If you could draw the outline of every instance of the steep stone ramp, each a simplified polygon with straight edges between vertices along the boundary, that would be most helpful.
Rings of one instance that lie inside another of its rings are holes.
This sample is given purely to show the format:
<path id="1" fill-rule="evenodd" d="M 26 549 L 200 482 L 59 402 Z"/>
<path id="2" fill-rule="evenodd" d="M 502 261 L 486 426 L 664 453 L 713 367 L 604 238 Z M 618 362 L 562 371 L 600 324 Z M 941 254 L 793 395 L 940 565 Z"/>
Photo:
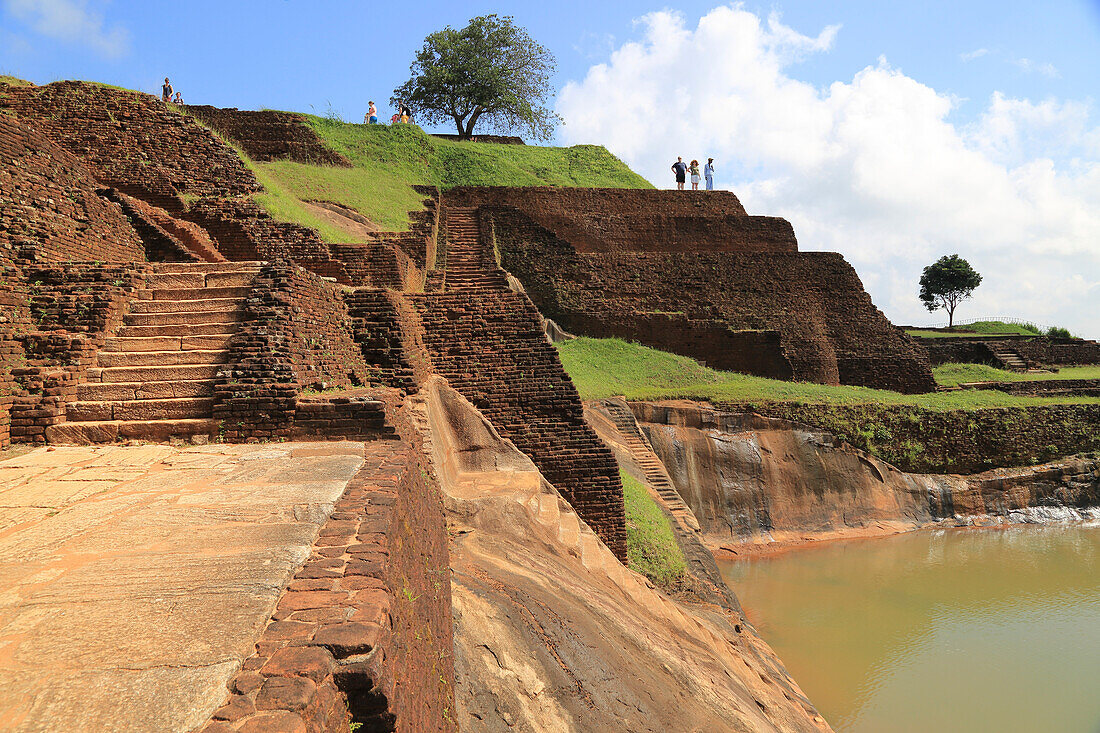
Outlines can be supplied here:
<path id="1" fill-rule="evenodd" d="M 41 448 L 0 464 L 0 641 L 0 729 L 7 731 L 199 731 L 227 696 L 227 683 L 251 654 L 289 579 L 308 556 L 320 529 L 364 461 L 361 443 L 200 446 L 183 450 L 161 445 Z"/>
<path id="2" fill-rule="evenodd" d="M 653 589 L 643 577 L 622 566 L 530 462 L 463 398 L 435 377 L 416 397 L 422 428 L 431 434 L 430 450 L 444 491 L 451 526 L 458 725 L 463 731 L 663 731 L 678 730 L 767 731 L 817 731 L 830 730 L 753 629 L 725 612 L 683 606 Z"/>
<path id="3" fill-rule="evenodd" d="M 505 273 L 491 260 L 481 236 L 480 225 L 476 209 L 448 207 L 446 213 L 447 251 L 446 286 L 448 291 L 488 290 L 503 290 L 507 285 Z"/>
<path id="4" fill-rule="evenodd" d="M 228 359 L 228 343 L 238 328 L 244 301 L 259 270 L 257 263 L 167 264 L 155 265 L 142 298 L 134 300 L 122 326 L 97 355 L 98 367 L 88 370 L 87 381 L 79 386 L 77 400 L 67 406 L 67 422 L 47 428 L 47 439 L 53 443 L 103 443 L 121 439 L 165 440 L 172 437 L 213 436 L 218 426 L 212 418 L 214 385 L 219 371 Z"/>

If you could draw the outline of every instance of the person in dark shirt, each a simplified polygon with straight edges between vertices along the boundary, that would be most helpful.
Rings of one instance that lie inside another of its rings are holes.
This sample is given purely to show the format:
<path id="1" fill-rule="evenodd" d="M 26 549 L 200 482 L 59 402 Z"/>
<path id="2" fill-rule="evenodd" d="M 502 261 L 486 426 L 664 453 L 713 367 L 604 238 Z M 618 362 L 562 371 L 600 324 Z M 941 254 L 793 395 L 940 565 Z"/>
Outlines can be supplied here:
<path id="1" fill-rule="evenodd" d="M 166 77 L 163 84 L 162 89 L 162 98 L 163 102 L 167 104 L 171 101 L 173 93 L 173 88 L 168 78 Z"/>
<path id="2" fill-rule="evenodd" d="M 684 190 L 684 185 L 686 180 L 687 166 L 678 155 L 677 162 L 672 165 L 671 168 L 675 174 L 676 181 L 678 190 Z"/>

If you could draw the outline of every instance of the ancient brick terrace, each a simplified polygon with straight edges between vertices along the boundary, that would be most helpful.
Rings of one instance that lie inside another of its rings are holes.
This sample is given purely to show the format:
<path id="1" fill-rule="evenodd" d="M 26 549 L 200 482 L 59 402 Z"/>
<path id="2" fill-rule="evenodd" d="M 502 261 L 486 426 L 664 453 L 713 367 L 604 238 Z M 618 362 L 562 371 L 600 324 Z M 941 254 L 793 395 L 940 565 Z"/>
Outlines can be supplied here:
<path id="1" fill-rule="evenodd" d="M 873 306 L 854 271 L 838 254 L 800 252 L 791 225 L 782 219 L 748 215 L 734 194 L 568 189 L 417 188 L 424 201 L 403 232 L 380 232 L 355 243 L 329 244 L 310 228 L 274 220 L 251 199 L 262 187 L 222 135 L 259 160 L 288 159 L 345 166 L 295 115 L 200 108 L 189 115 L 145 95 L 80 82 L 59 82 L 41 87 L 0 87 L 0 446 L 158 441 L 196 444 L 350 440 L 360 468 L 317 521 L 308 559 L 245 625 L 256 632 L 254 643 L 233 636 L 231 660 L 228 685 L 196 707 L 210 720 L 205 730 L 343 730 L 351 718 L 383 730 L 419 730 L 453 704 L 449 593 L 445 582 L 447 542 L 439 493 L 404 405 L 434 374 L 444 378 L 527 455 L 620 560 L 626 556 L 622 491 L 616 459 L 584 420 L 581 402 L 544 330 L 544 316 L 576 334 L 619 336 L 698 358 L 713 366 L 778 377 L 919 391 L 933 388 L 927 358 Z"/>

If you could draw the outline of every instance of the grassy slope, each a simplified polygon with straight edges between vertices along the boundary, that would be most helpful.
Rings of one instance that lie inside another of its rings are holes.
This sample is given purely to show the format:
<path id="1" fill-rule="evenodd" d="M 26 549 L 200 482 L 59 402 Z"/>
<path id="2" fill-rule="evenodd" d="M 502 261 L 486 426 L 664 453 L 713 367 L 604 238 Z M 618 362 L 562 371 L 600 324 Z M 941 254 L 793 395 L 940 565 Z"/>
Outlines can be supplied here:
<path id="1" fill-rule="evenodd" d="M 503 145 L 486 143 L 462 143 L 430 137 L 415 125 L 361 125 L 344 123 L 308 115 L 306 119 L 328 146 L 346 156 L 355 166 L 349 169 L 280 161 L 257 166 L 288 193 L 300 199 L 326 200 L 355 209 L 388 231 L 407 227 L 407 212 L 418 208 L 422 197 L 410 189 L 413 184 L 437 185 L 446 188 L 462 185 L 497 185 L 520 186 L 545 185 L 600 187 L 652 188 L 651 184 L 633 172 L 601 146 L 576 146 L 569 148 Z"/>
<path id="2" fill-rule="evenodd" d="M 908 335 L 929 338 L 940 338 L 963 337 L 978 335 L 1040 335 L 1040 331 L 1037 327 L 1027 324 L 1012 324 L 999 321 L 981 321 L 963 326 L 957 326 L 953 332 L 934 331 L 919 329 L 913 329 L 907 330 Z"/>
<path id="3" fill-rule="evenodd" d="M 561 360 L 584 400 L 620 395 L 633 399 L 687 398 L 724 402 L 788 401 L 801 403 L 911 405 L 937 410 L 970 409 L 1064 403 L 1100 403 L 1100 398 L 1075 397 L 1055 398 L 1020 397 L 992 390 L 970 390 L 920 395 L 907 395 L 869 388 L 780 381 L 708 369 L 691 359 L 615 339 L 578 338 L 558 345 Z"/>
<path id="4" fill-rule="evenodd" d="M 667 590 L 675 590 L 686 572 L 686 562 L 683 554 L 675 539 L 668 519 L 643 485 L 625 472 L 620 472 L 623 484 L 626 519 L 628 560 L 631 568 L 643 574 L 656 585 Z"/>
<path id="5" fill-rule="evenodd" d="M 983 364 L 945 364 L 933 369 L 937 383 L 944 386 L 954 386 L 963 383 L 989 381 L 1006 382 L 1015 381 L 1068 380 L 1085 379 L 1100 379 L 1100 366 L 1086 366 L 1064 367 L 1057 372 L 1046 374 L 1029 374 L 1004 370 Z"/>

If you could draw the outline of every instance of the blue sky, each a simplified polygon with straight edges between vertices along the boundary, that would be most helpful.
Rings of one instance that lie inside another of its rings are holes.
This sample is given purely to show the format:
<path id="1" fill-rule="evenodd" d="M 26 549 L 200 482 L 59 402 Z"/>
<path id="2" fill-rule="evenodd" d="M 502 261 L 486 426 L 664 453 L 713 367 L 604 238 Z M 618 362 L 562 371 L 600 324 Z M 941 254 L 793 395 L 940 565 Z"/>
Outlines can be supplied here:
<path id="1" fill-rule="evenodd" d="M 383 118 L 391 90 L 407 79 L 409 63 L 427 33 L 487 13 L 511 14 L 558 57 L 556 107 L 566 120 L 556 142 L 603 144 L 660 187 L 672 186 L 668 165 L 675 156 L 717 158 L 719 187 L 735 190 L 751 213 L 784 216 L 793 222 L 802 250 L 840 251 L 854 265 L 877 305 L 897 323 L 929 324 L 946 318 L 923 310 L 915 294 L 921 268 L 943 254 L 960 253 L 987 278 L 958 317 L 1000 316 L 1024 318 L 1100 337 L 1100 1 L 891 3 L 880 0 L 746 2 L 734 5 L 686 0 L 666 4 L 602 2 L 505 3 L 192 0 L 188 3 L 114 0 L 0 0 L 0 71 L 40 83 L 81 77 L 155 93 L 166 74 L 189 103 L 336 113 L 359 122 L 370 98 L 382 103 Z"/>
<path id="2" fill-rule="evenodd" d="M 360 119 L 369 98 L 385 103 L 394 87 L 406 79 L 413 53 L 428 33 L 448 24 L 460 26 L 473 16 L 486 13 L 511 14 L 558 57 L 557 86 L 582 77 L 592 64 L 604 60 L 614 46 L 637 35 L 636 19 L 652 11 L 673 8 L 695 19 L 721 2 L 469 2 L 352 2 L 337 0 L 190 0 L 185 3 L 159 1 L 2 0 L 0 19 L 0 71 L 43 83 L 59 79 L 87 78 L 154 93 L 167 74 L 190 102 L 247 108 L 262 107 L 325 111 L 329 103 L 348 119 Z M 967 98 L 958 113 L 974 115 L 994 88 L 1014 97 L 1100 97 L 1100 1 L 891 3 L 874 0 L 823 3 L 806 2 L 744 3 L 744 8 L 763 16 L 778 10 L 785 24 L 808 34 L 837 23 L 842 27 L 831 51 L 796 69 L 798 78 L 819 86 L 847 78 L 883 55 L 895 67 L 941 91 Z M 54 6 L 77 7 L 101 36 L 116 36 L 104 45 L 89 41 L 89 27 L 69 31 L 42 28 L 50 19 L 26 8 Z M 967 62 L 961 55 L 986 50 Z"/>

